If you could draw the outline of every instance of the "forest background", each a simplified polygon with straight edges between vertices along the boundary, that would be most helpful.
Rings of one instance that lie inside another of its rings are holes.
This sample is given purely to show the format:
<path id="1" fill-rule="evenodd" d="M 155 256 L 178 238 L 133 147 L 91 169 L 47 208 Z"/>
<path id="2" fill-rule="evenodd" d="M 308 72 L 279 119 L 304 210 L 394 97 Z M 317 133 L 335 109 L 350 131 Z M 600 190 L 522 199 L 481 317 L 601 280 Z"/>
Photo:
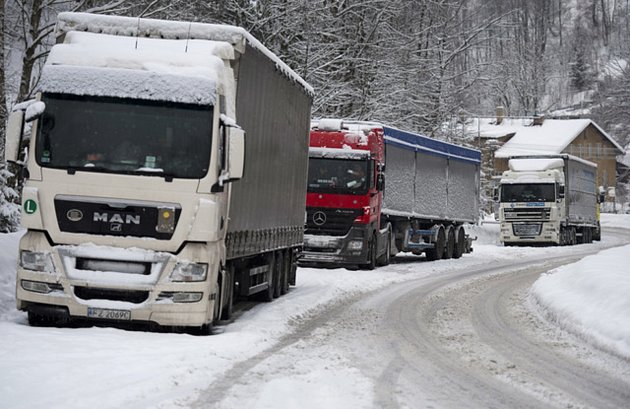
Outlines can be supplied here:
<path id="1" fill-rule="evenodd" d="M 62 11 L 79 11 L 140 17 L 238 25 L 248 30 L 315 88 L 313 117 L 336 117 L 375 121 L 457 143 L 470 144 L 468 137 L 461 129 L 469 118 L 494 116 L 496 106 L 503 106 L 506 116 L 566 115 L 593 119 L 625 148 L 630 141 L 630 0 L 214 0 L 0 0 L 2 42 L 0 85 L 0 154 L 3 158 L 7 114 L 14 104 L 32 97 L 48 52 L 55 42 L 54 31 L 57 14 Z M 13 194 L 0 189 L 0 204 Z M 0 182 L 7 177 L 0 170 Z"/>

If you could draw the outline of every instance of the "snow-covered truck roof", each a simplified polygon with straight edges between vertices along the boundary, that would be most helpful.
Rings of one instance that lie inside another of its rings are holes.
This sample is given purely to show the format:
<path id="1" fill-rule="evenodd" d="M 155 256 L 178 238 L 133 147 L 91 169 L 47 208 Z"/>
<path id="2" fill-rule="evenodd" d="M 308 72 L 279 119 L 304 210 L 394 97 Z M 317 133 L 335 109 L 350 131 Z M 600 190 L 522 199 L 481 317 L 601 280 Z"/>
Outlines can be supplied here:
<path id="1" fill-rule="evenodd" d="M 434 139 L 418 134 L 386 126 L 378 122 L 332 119 L 320 119 L 311 121 L 311 130 L 321 130 L 354 132 L 358 134 L 366 133 L 376 128 L 383 128 L 385 143 L 395 145 L 404 149 L 424 152 L 440 156 L 472 162 L 481 163 L 481 151 L 457 145 Z"/>
<path id="2" fill-rule="evenodd" d="M 223 59 L 234 58 L 233 46 L 225 42 L 198 40 L 185 41 L 177 40 L 139 38 L 72 31 L 64 35 L 64 43 L 53 46 L 42 73 L 38 89 L 43 92 L 82 95 L 121 97 L 210 105 L 215 104 L 217 91 L 227 94 L 234 85 L 232 75 L 228 75 Z"/>
<path id="3" fill-rule="evenodd" d="M 195 40 L 203 40 L 229 43 L 238 53 L 245 53 L 247 44 L 258 50 L 275 63 L 277 69 L 284 75 L 304 89 L 311 97 L 314 93 L 312 87 L 273 53 L 243 28 L 227 25 L 139 18 L 68 12 L 59 13 L 56 29 L 56 35 L 60 40 L 69 32 L 75 31 L 131 37 L 136 39 L 145 38 L 183 41 L 187 44 Z"/>
<path id="4" fill-rule="evenodd" d="M 521 155 L 509 157 L 508 164 L 510 170 L 522 172 L 527 171 L 544 171 L 564 167 L 564 161 L 568 160 L 581 163 L 593 168 L 597 167 L 597 164 L 575 156 L 567 154 L 560 154 L 558 155 Z"/>

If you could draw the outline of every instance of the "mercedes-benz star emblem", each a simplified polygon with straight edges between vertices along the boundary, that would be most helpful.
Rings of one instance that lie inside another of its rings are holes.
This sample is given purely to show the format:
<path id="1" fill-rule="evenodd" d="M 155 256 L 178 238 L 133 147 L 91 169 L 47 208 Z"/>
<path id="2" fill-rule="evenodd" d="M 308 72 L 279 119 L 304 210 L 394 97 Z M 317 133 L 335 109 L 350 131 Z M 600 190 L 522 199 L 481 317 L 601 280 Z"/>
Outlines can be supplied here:
<path id="1" fill-rule="evenodd" d="M 76 222 L 80 221 L 83 217 L 83 213 L 80 210 L 76 209 L 72 209 L 68 211 L 66 217 L 67 215 L 68 220 L 73 221 L 71 222 Z"/>
<path id="2" fill-rule="evenodd" d="M 325 213 L 321 211 L 318 211 L 313 214 L 312 219 L 315 225 L 319 226 L 323 225 L 326 221 L 326 215 Z"/>

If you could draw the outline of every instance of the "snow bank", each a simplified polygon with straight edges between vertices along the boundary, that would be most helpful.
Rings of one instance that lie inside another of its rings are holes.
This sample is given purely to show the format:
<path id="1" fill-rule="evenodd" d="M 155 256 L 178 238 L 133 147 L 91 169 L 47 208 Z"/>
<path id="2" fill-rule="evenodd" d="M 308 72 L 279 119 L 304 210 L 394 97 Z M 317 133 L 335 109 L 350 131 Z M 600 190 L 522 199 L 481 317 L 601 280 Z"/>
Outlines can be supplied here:
<path id="1" fill-rule="evenodd" d="M 0 322 L 23 314 L 17 311 L 15 305 L 15 281 L 19 239 L 25 233 L 25 229 L 14 233 L 0 233 Z"/>
<path id="2" fill-rule="evenodd" d="M 544 315 L 564 328 L 608 350 L 630 358 L 630 285 L 630 265 L 628 265 L 627 256 L 630 252 L 630 245 L 627 245 L 602 251 L 596 255 L 586 257 L 578 262 L 570 265 L 566 265 L 542 275 L 533 285 L 530 292 L 530 299 Z"/>

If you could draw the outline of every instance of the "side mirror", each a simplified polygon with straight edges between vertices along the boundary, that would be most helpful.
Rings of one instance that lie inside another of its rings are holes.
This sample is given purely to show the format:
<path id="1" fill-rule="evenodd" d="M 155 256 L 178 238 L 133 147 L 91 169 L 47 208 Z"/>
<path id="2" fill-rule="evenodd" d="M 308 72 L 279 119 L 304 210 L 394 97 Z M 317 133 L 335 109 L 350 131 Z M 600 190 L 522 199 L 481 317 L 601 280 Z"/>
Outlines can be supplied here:
<path id="1" fill-rule="evenodd" d="M 243 177 L 245 157 L 245 131 L 233 123 L 223 125 L 224 144 L 225 150 L 224 155 L 225 161 L 220 175 L 219 175 L 217 188 L 213 188 L 215 192 L 222 191 L 222 187 L 227 183 L 241 179 Z"/>
<path id="2" fill-rule="evenodd" d="M 245 132 L 242 128 L 234 127 L 228 127 L 228 166 L 229 180 L 238 180 L 243 177 L 245 162 Z"/>
<path id="3" fill-rule="evenodd" d="M 6 162 L 11 162 L 15 163 L 19 161 L 20 148 L 23 132 L 25 112 L 21 110 L 13 112 L 10 114 L 6 130 L 5 158 Z"/>
<path id="4" fill-rule="evenodd" d="M 377 190 L 380 191 L 384 191 L 385 183 L 385 177 L 383 173 L 378 173 L 377 177 L 376 186 Z"/>
<path id="5" fill-rule="evenodd" d="M 561 199 L 565 197 L 565 187 L 564 185 L 560 185 L 559 187 L 558 194 L 559 198 L 561 198 Z"/>
<path id="6" fill-rule="evenodd" d="M 40 101 L 35 101 L 28 105 L 25 112 L 25 122 L 31 122 L 41 117 L 45 110 L 46 106 L 44 102 Z"/>
<path id="7" fill-rule="evenodd" d="M 499 189 L 496 185 L 494 188 L 493 186 L 493 200 L 494 202 L 498 202 L 499 200 Z"/>

